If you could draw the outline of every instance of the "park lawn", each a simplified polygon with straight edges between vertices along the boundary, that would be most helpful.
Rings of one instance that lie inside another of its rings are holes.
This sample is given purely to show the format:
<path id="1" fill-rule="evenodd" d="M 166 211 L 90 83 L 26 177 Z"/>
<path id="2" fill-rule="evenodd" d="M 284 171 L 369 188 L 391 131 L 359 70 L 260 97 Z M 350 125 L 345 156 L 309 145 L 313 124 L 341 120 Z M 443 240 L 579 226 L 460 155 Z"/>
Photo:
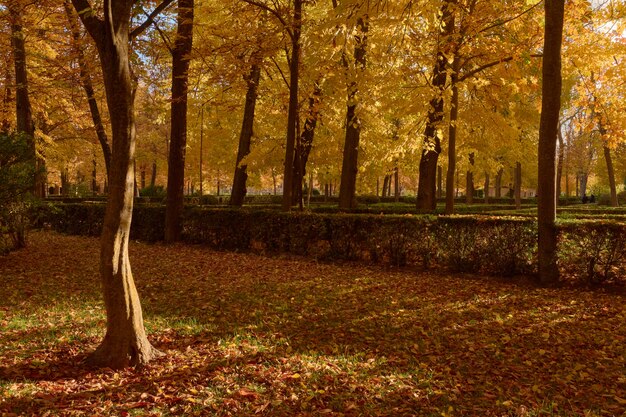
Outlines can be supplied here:
<path id="1" fill-rule="evenodd" d="M 32 234 L 29 248 L 0 258 L 0 415 L 256 415 L 287 416 L 295 415 L 482 416 L 621 416 L 626 408 L 626 309 L 623 296 L 568 288 L 541 288 L 484 277 L 451 275 L 350 264 L 323 264 L 312 260 L 217 252 L 199 246 L 131 244 L 131 260 L 151 341 L 167 355 L 141 370 L 116 371 L 88 369 L 80 362 L 102 337 L 105 321 L 98 280 L 98 239 L 37 232 Z"/>

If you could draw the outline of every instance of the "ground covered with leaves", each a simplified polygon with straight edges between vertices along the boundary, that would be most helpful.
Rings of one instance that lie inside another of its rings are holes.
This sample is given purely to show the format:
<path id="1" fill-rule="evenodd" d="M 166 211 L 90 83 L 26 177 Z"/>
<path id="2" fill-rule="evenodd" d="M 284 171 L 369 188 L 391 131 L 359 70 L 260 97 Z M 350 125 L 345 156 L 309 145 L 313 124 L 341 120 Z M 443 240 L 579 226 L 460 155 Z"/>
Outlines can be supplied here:
<path id="1" fill-rule="evenodd" d="M 267 258 L 257 255 L 217 252 L 202 247 L 131 244 L 131 263 L 144 308 L 146 323 L 153 344 L 167 354 L 142 370 L 90 370 L 81 362 L 103 336 L 105 320 L 98 279 L 98 239 L 39 232 L 32 235 L 30 247 L 0 258 L 0 415 L 156 415 L 389 416 L 524 416 L 547 415 L 622 416 L 626 407 L 626 309 L 623 296 L 575 289 L 548 289 L 474 276 L 450 276 L 412 270 L 394 270 L 351 264 L 325 264 L 303 259 Z"/>

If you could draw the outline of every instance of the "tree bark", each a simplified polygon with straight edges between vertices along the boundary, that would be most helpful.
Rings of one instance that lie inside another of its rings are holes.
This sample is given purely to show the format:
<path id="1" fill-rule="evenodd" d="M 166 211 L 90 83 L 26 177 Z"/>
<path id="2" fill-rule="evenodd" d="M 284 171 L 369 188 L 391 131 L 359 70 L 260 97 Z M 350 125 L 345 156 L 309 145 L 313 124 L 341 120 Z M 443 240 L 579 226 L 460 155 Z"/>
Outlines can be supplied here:
<path id="1" fill-rule="evenodd" d="M 489 202 L 489 193 L 490 181 L 490 177 L 489 173 L 485 172 L 484 192 L 484 200 L 485 204 L 488 204 Z"/>
<path id="2" fill-rule="evenodd" d="M 387 192 L 388 186 L 390 180 L 390 176 L 389 175 L 385 175 L 383 183 L 382 193 L 382 197 L 384 198 L 388 196 Z"/>
<path id="3" fill-rule="evenodd" d="M 236 163 L 235 173 L 233 179 L 233 183 L 229 205 L 238 207 L 242 206 L 246 195 L 247 169 L 247 164 L 242 164 L 243 159 L 250 153 L 251 141 L 254 133 L 253 131 L 255 111 L 258 94 L 258 86 L 260 81 L 261 67 L 256 54 L 253 54 L 253 60 L 249 74 L 244 77 L 247 84 L 247 90 L 244 108 L 244 113 L 240 135 Z"/>
<path id="4" fill-rule="evenodd" d="M 157 165 L 156 161 L 153 161 L 152 166 L 152 170 L 150 184 L 151 188 L 154 188 L 156 184 L 157 169 Z"/>
<path id="5" fill-rule="evenodd" d="M 356 207 L 356 185 L 358 169 L 358 150 L 360 141 L 361 125 L 359 114 L 358 81 L 353 78 L 348 84 L 347 90 L 348 94 L 347 99 L 346 129 L 339 196 L 339 209 L 351 209 Z M 365 15 L 358 18 L 356 32 L 354 36 L 355 42 L 354 53 L 355 69 L 356 73 L 363 71 L 366 67 L 367 36 L 369 25 L 368 15 Z M 345 55 L 343 57 L 346 74 L 348 71 L 348 66 Z"/>
<path id="6" fill-rule="evenodd" d="M 470 169 L 466 172 L 466 204 L 472 204 L 473 202 L 474 189 L 473 172 L 472 170 L 474 165 L 474 153 L 470 153 L 469 156 Z"/>
<path id="7" fill-rule="evenodd" d="M 521 197 L 522 175 L 522 170 L 520 162 L 516 162 L 514 173 L 514 193 L 515 205 L 517 210 L 521 209 Z"/>
<path id="8" fill-rule="evenodd" d="M 435 90 L 434 97 L 430 100 L 427 121 L 424 133 L 424 145 L 420 159 L 417 200 L 417 209 L 423 211 L 434 211 L 436 207 L 436 174 L 438 159 L 441 150 L 441 146 L 439 134 L 440 126 L 444 116 L 444 93 L 446 88 L 448 61 L 448 52 L 454 47 L 449 40 L 454 30 L 456 0 L 446 0 L 441 9 L 441 30 L 437 53 L 437 61 L 434 67 L 432 81 L 432 85 Z"/>
<path id="9" fill-rule="evenodd" d="M 11 125 L 12 111 L 10 110 L 12 101 L 13 101 L 12 95 L 12 91 L 13 79 L 10 68 L 10 65 L 7 64 L 5 71 L 5 77 L 4 94 L 2 104 L 2 121 L 0 125 L 0 130 L 4 133 L 8 133 L 11 129 Z"/>
<path id="10" fill-rule="evenodd" d="M 112 153 L 109 192 L 101 238 L 100 270 L 107 316 L 107 330 L 103 341 L 87 361 L 93 365 L 117 369 L 129 366 L 142 366 L 159 354 L 149 342 L 144 329 L 142 311 L 132 274 L 128 252 L 129 239 L 132 216 L 134 183 L 133 166 L 135 148 L 134 87 L 129 61 L 129 34 L 131 11 L 134 0 L 103 1 L 104 20 L 97 18 L 87 0 L 71 0 L 98 48 L 112 127 Z"/>
<path id="11" fill-rule="evenodd" d="M 81 42 L 81 33 L 77 15 L 71 4 L 71 0 L 65 0 L 64 5 L 70 28 L 73 44 L 72 44 L 79 67 L 80 76 L 82 87 L 86 94 L 92 120 L 103 154 L 107 177 L 109 176 L 111 161 L 111 150 L 95 94 L 90 72 Z"/>
<path id="12" fill-rule="evenodd" d="M 23 6 L 18 2 L 13 1 L 8 3 L 11 31 L 11 42 L 15 75 L 16 130 L 26 135 L 31 144 L 32 154 L 32 159 L 35 165 L 35 177 L 32 190 L 34 195 L 38 197 L 45 197 L 45 181 L 43 177 L 45 166 L 44 162 L 37 152 L 37 148 L 35 134 L 35 126 L 33 120 L 29 94 L 27 68 L 25 40 L 25 36 L 23 30 Z"/>
<path id="13" fill-rule="evenodd" d="M 603 146 L 605 161 L 606 163 L 609 182 L 611 200 L 610 202 L 612 207 L 618 207 L 619 204 L 617 194 L 615 177 L 613 164 L 611 154 L 610 148 L 606 144 Z"/>
<path id="14" fill-rule="evenodd" d="M 440 164 L 437 169 L 437 198 L 442 198 L 443 196 L 443 168 Z"/>
<path id="15" fill-rule="evenodd" d="M 397 166 L 394 169 L 394 175 L 393 173 L 394 179 L 394 192 L 395 202 L 399 202 L 400 193 L 399 180 L 399 170 Z"/>
<path id="16" fill-rule="evenodd" d="M 558 159 L 556 177 L 556 204 L 559 205 L 559 201 L 561 193 L 561 185 L 562 175 L 564 163 L 564 142 L 560 124 L 559 125 L 557 130 L 558 144 L 559 142 L 558 149 Z"/>
<path id="17" fill-rule="evenodd" d="M 170 147 L 168 159 L 168 175 L 166 205 L 165 232 L 165 241 L 171 243 L 180 240 L 184 202 L 185 154 L 187 138 L 188 76 L 193 39 L 194 0 L 178 0 L 177 34 L 174 47 L 171 52 L 172 56 L 171 118 Z"/>
<path id="18" fill-rule="evenodd" d="M 312 94 L 309 98 L 309 107 L 303 130 L 301 133 L 295 150 L 293 172 L 293 186 L 292 195 L 293 199 L 292 204 L 302 207 L 303 195 L 302 185 L 306 174 L 306 166 L 312 147 L 319 114 L 319 103 L 321 95 L 321 89 L 318 82 L 316 83 Z"/>
<path id="19" fill-rule="evenodd" d="M 544 4 L 545 16 L 545 32 L 543 54 L 542 77 L 542 106 L 540 122 L 538 153 L 539 157 L 538 170 L 539 174 L 538 189 L 538 230 L 539 234 L 538 245 L 539 278 L 542 283 L 549 284 L 557 282 L 559 278 L 559 273 L 557 263 L 557 232 L 555 224 L 556 216 L 556 208 L 555 165 L 557 134 L 560 111 L 560 101 L 562 81 L 561 72 L 561 50 L 564 14 L 564 0 L 545 0 Z"/>
<path id="20" fill-rule="evenodd" d="M 495 198 L 501 198 L 502 177 L 504 170 L 505 169 L 501 168 L 500 168 L 497 173 L 495 181 Z"/>
<path id="21" fill-rule="evenodd" d="M 298 112 L 299 69 L 300 63 L 300 40 L 302 25 L 302 10 L 303 0 L 294 0 L 294 5 L 293 26 L 291 32 L 291 44 L 292 48 L 291 52 L 290 69 L 290 88 L 288 114 L 286 146 L 284 165 L 283 184 L 283 197 L 282 210 L 289 211 L 292 205 L 293 173 L 293 168 L 296 138 L 297 134 Z"/>

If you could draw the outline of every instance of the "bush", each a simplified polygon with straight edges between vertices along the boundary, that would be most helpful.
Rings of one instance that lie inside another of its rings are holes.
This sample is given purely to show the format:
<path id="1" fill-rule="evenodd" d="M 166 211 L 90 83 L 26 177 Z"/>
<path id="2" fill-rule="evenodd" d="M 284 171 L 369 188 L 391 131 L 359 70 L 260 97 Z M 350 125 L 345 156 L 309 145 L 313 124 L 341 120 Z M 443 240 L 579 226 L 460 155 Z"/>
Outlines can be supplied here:
<path id="1" fill-rule="evenodd" d="M 139 195 L 142 197 L 161 198 L 165 198 L 166 196 L 166 191 L 164 187 L 159 185 L 150 185 L 140 190 Z"/>

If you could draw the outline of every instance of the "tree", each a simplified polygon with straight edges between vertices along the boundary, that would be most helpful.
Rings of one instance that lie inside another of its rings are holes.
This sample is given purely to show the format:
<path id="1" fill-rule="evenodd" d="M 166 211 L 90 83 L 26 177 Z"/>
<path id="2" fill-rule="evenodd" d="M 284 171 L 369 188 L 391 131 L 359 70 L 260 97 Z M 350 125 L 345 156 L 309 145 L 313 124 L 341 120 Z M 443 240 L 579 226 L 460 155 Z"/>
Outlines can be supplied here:
<path id="1" fill-rule="evenodd" d="M 542 101 L 538 149 L 539 157 L 538 170 L 539 174 L 538 191 L 538 250 L 539 278 L 542 283 L 547 284 L 558 282 L 559 274 L 557 263 L 557 232 L 555 224 L 556 216 L 556 169 L 555 165 L 556 153 L 557 132 L 559 120 L 562 78 L 561 73 L 561 52 L 564 18 L 564 0 L 545 0 L 544 4 L 545 16 L 545 32 L 543 54 L 542 77 Z"/>
<path id="2" fill-rule="evenodd" d="M 99 11 L 94 10 L 88 0 L 71 0 L 88 32 L 95 42 L 99 53 L 112 129 L 112 151 L 109 193 L 101 237 L 100 260 L 100 271 L 107 317 L 106 335 L 96 351 L 91 354 L 88 361 L 93 365 L 120 368 L 128 366 L 142 366 L 160 354 L 149 342 L 144 327 L 141 305 L 132 274 L 128 251 L 134 192 L 134 175 L 135 127 L 134 104 L 135 90 L 129 58 L 130 40 L 140 34 L 150 23 L 145 23 L 131 31 L 130 22 L 134 0 L 105 0 Z M 156 15 L 172 1 L 164 0 L 151 15 Z"/>
<path id="3" fill-rule="evenodd" d="M 172 51 L 171 128 L 170 143 L 168 161 L 168 178 L 166 203 L 165 242 L 174 242 L 179 240 L 182 227 L 182 214 L 184 206 L 185 153 L 187 142 L 187 103 L 190 55 L 192 50 L 193 38 L 194 0 L 178 0 L 178 26 L 175 43 Z"/>

